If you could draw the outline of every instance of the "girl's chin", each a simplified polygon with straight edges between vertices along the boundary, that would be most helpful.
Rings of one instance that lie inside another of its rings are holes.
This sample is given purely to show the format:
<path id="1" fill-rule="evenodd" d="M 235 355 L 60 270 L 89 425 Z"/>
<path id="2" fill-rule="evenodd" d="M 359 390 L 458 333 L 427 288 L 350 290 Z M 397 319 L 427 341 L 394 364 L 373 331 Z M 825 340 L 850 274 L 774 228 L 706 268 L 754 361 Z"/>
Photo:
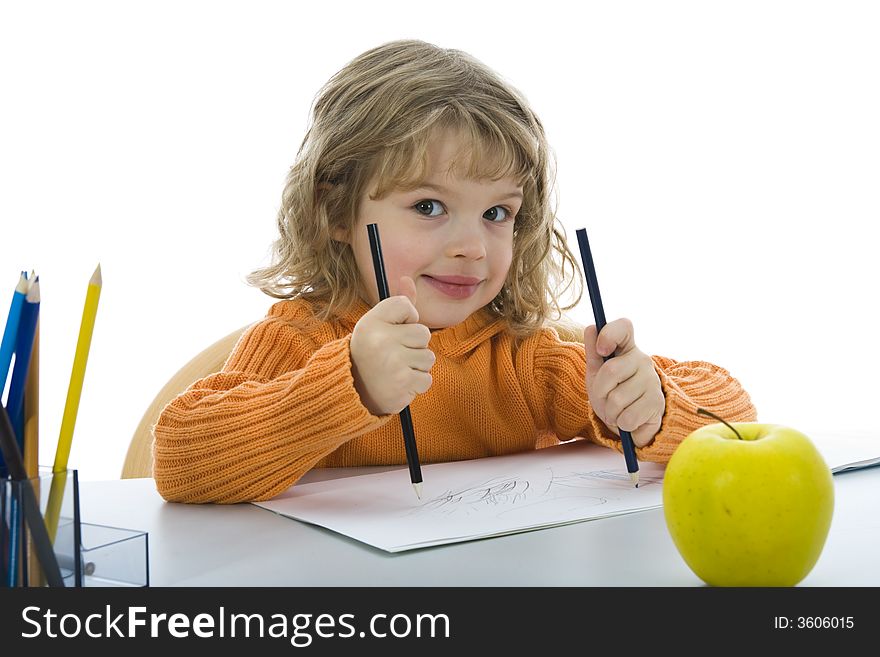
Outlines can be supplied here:
<path id="1" fill-rule="evenodd" d="M 442 318 L 432 318 L 431 316 L 421 317 L 419 321 L 433 331 L 440 330 L 462 323 L 468 317 L 470 313 L 461 316 L 445 314 Z"/>
<path id="2" fill-rule="evenodd" d="M 449 301 L 445 299 L 432 298 L 428 293 L 420 297 L 422 301 L 422 308 L 416 303 L 419 314 L 419 322 L 433 331 L 451 327 L 460 324 L 484 307 L 480 302 L 479 298 L 473 297 L 464 301 Z"/>
<path id="3" fill-rule="evenodd" d="M 443 323 L 425 322 L 421 322 L 426 326 L 432 331 L 437 331 L 441 330 L 451 327 L 460 322 L 448 323 L 449 322 Z"/>

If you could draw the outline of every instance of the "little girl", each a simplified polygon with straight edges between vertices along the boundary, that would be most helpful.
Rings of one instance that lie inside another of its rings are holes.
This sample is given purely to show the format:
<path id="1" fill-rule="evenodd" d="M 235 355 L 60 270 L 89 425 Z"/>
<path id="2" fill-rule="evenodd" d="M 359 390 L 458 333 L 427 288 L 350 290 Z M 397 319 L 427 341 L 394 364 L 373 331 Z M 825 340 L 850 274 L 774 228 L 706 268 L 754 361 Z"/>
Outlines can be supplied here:
<path id="1" fill-rule="evenodd" d="M 632 324 L 625 319 L 609 322 L 597 337 L 595 326 L 573 332 L 562 316 L 558 294 L 580 283 L 580 270 L 551 209 L 552 162 L 542 125 L 521 94 L 469 54 L 416 41 L 395 41 L 363 53 L 331 78 L 315 100 L 311 124 L 284 187 L 272 264 L 251 274 L 251 282 L 280 301 L 243 335 L 221 371 L 196 382 L 164 408 L 154 428 L 154 475 L 159 493 L 169 501 L 229 503 L 269 499 L 287 489 L 312 467 L 406 464 L 404 441 L 396 414 L 410 404 L 421 463 L 485 457 L 533 449 L 580 437 L 620 450 L 619 429 L 631 431 L 639 459 L 666 462 L 684 437 L 707 420 L 695 412 L 701 406 L 732 422 L 757 419 L 747 393 L 726 370 L 704 361 L 681 362 L 642 353 L 636 346 Z M 378 223 L 391 296 L 379 303 L 366 226 Z"/>

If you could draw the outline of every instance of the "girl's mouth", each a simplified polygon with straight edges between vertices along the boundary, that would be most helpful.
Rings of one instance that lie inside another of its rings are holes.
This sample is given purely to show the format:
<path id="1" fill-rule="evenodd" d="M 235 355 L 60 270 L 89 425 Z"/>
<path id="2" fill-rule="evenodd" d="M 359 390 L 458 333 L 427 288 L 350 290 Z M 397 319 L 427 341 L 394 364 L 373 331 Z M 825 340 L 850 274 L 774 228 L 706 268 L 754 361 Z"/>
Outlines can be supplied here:
<path id="1" fill-rule="evenodd" d="M 466 299 L 474 294 L 483 281 L 477 278 L 457 276 L 451 276 L 433 277 L 425 274 L 423 278 L 435 289 L 447 296 L 456 299 Z"/>

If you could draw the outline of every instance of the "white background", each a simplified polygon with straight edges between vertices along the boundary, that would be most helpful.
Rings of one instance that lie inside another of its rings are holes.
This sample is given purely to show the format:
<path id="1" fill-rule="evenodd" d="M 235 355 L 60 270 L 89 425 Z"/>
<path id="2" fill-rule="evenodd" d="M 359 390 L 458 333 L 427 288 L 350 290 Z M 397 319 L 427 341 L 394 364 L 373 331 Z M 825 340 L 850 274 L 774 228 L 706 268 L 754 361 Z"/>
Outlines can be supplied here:
<path id="1" fill-rule="evenodd" d="M 418 38 L 469 52 L 499 72 L 526 95 L 544 123 L 558 160 L 559 214 L 575 247 L 575 228 L 588 228 L 607 316 L 632 318 L 640 349 L 678 359 L 706 359 L 728 368 L 750 391 L 762 421 L 792 425 L 806 432 L 830 428 L 865 430 L 876 426 L 878 354 L 877 344 L 878 222 L 880 211 L 880 8 L 873 2 L 449 2 L 435 3 L 377 1 L 318 3 L 284 2 L 3 2 L 0 6 L 0 315 L 4 319 L 20 269 L 37 270 L 41 283 L 41 463 L 52 464 L 88 280 L 100 261 L 104 282 L 70 460 L 85 480 L 118 478 L 131 434 L 155 394 L 176 370 L 205 345 L 264 315 L 273 300 L 245 284 L 245 274 L 266 262 L 283 181 L 303 136 L 313 96 L 328 77 L 365 49 L 399 38 Z M 574 318 L 593 323 L 586 294 Z"/>

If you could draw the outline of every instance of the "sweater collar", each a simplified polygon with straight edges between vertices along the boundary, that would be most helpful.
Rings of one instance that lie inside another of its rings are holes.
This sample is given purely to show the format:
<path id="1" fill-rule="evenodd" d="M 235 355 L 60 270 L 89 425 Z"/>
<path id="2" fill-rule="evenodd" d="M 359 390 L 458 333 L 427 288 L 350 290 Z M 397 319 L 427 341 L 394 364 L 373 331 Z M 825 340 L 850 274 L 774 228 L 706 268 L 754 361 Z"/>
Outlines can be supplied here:
<path id="1" fill-rule="evenodd" d="M 484 308 L 474 313 L 458 324 L 445 328 L 432 330 L 431 334 L 430 347 L 433 351 L 452 357 L 464 356 L 475 349 L 483 342 L 504 331 L 505 321 Z M 339 318 L 343 327 L 350 332 L 359 319 L 371 308 L 364 300 L 358 300 L 353 307 Z"/>
<path id="2" fill-rule="evenodd" d="M 465 356 L 487 340 L 504 331 L 504 321 L 499 317 L 493 315 L 484 308 L 474 313 L 459 324 L 432 331 L 430 346 L 435 351 L 451 357 L 458 357 Z"/>

